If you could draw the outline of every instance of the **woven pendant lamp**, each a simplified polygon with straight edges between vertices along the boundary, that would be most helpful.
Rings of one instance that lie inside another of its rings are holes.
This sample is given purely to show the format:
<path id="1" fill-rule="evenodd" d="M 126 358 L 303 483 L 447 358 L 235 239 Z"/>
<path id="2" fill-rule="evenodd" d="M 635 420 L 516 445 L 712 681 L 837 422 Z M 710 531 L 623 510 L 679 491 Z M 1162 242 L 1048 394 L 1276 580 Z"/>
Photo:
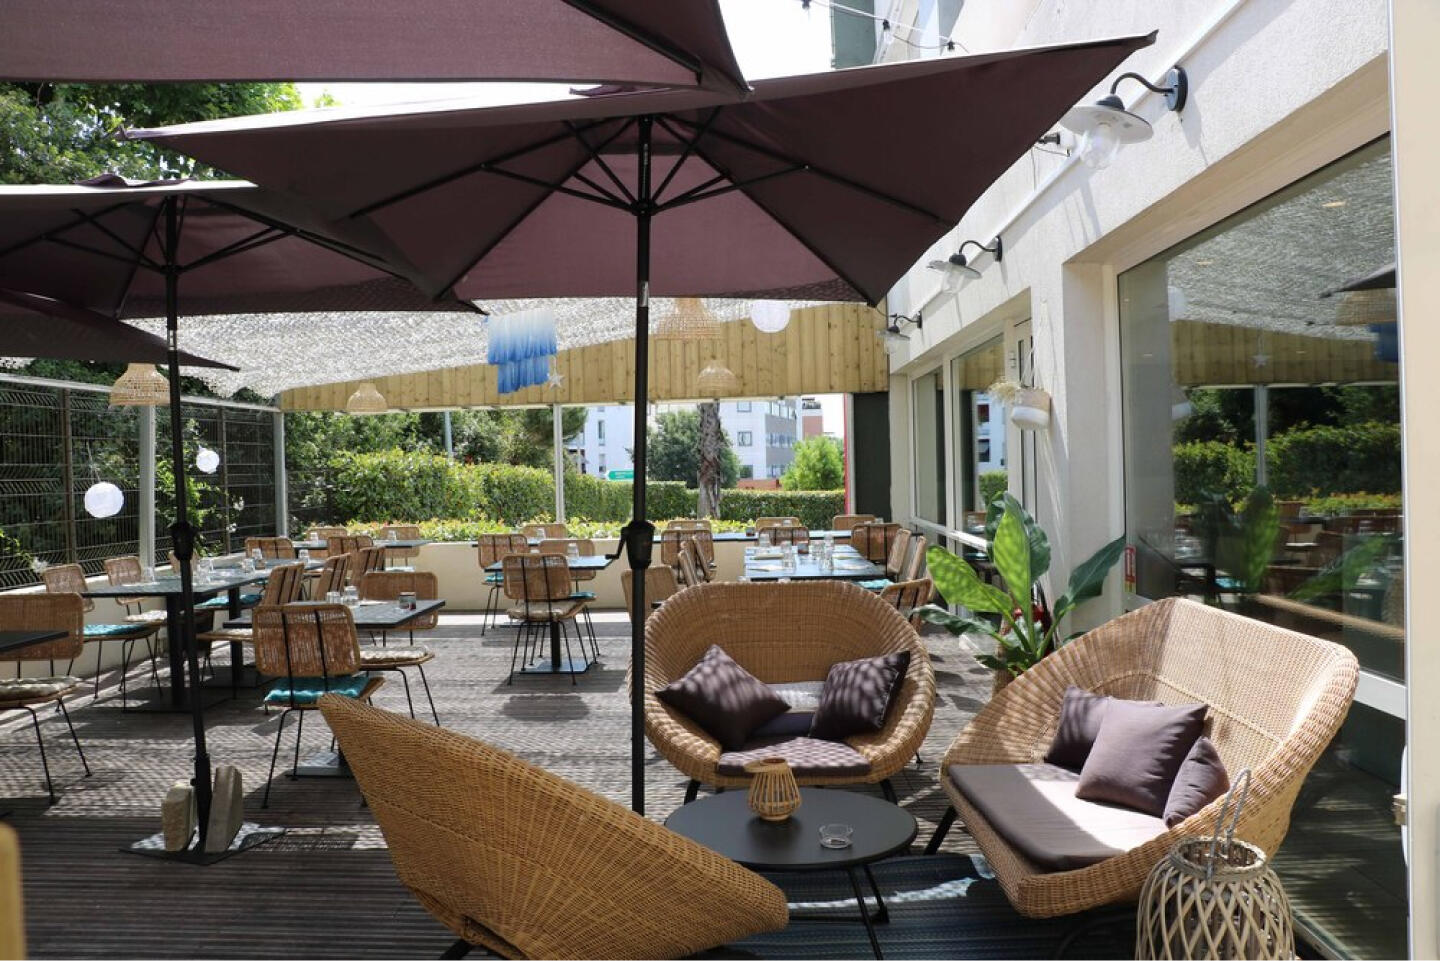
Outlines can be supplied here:
<path id="1" fill-rule="evenodd" d="M 348 413 L 355 414 L 379 414 L 388 412 L 389 408 L 385 398 L 380 393 L 373 382 L 365 381 L 353 392 L 347 400 L 345 408 Z"/>
<path id="2" fill-rule="evenodd" d="M 697 389 L 702 396 L 718 398 L 723 395 L 729 395 L 738 392 L 740 386 L 738 377 L 722 363 L 717 360 L 713 360 L 702 369 L 697 379 Z"/>
<path id="3" fill-rule="evenodd" d="M 1392 289 L 1370 289 L 1345 292 L 1336 310 L 1335 323 L 1341 326 L 1365 326 L 1382 323 L 1395 323 L 1397 315 L 1396 292 Z"/>
<path id="4" fill-rule="evenodd" d="M 113 385 L 110 395 L 110 407 L 127 406 L 131 407 L 169 405 L 169 382 L 152 364 L 131 363 Z"/>
<path id="5" fill-rule="evenodd" d="M 721 333 L 719 320 L 704 304 L 700 298 L 676 298 L 672 310 L 657 317 L 651 333 L 653 340 L 688 341 L 719 340 Z"/>

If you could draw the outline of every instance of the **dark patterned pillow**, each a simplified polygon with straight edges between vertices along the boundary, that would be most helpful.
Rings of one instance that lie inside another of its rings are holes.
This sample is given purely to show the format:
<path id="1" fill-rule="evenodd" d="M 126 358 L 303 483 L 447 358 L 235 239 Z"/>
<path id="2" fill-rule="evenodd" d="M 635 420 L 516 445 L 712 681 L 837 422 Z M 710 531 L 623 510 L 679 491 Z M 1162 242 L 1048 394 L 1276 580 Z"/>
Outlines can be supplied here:
<path id="1" fill-rule="evenodd" d="M 876 732 L 883 728 L 888 710 L 906 675 L 911 656 L 909 650 L 896 653 L 834 664 L 828 673 L 810 731 L 810 737 L 831 740 L 840 740 L 851 735 Z"/>
<path id="2" fill-rule="evenodd" d="M 683 677 L 655 692 L 658 699 L 687 716 L 717 740 L 725 750 L 739 750 L 753 731 L 789 709 L 789 705 L 765 684 L 746 671 L 717 645 L 712 645 L 692 669 Z"/>

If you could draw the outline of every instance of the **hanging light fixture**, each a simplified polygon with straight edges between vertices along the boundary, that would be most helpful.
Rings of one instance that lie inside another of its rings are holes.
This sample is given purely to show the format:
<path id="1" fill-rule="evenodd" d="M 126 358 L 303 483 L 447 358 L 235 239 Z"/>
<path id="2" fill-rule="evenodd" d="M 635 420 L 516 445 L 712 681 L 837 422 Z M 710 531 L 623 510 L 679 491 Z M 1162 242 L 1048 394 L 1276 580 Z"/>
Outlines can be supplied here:
<path id="1" fill-rule="evenodd" d="M 1394 288 L 1382 289 L 1364 289 L 1342 292 L 1335 316 L 1335 324 L 1342 326 L 1368 326 L 1374 324 L 1395 323 L 1397 316 L 1396 292 Z"/>
<path id="2" fill-rule="evenodd" d="M 783 331 L 789 323 L 791 311 L 788 304 L 778 301 L 757 301 L 751 304 L 750 318 L 756 329 L 764 333 L 777 333 Z"/>
<path id="3" fill-rule="evenodd" d="M 389 406 L 372 381 L 365 381 L 353 392 L 347 400 L 345 408 L 348 413 L 355 414 L 379 414 L 388 412 Z"/>
<path id="4" fill-rule="evenodd" d="M 197 469 L 206 474 L 212 474 L 217 470 L 220 460 L 219 454 L 212 449 L 203 446 L 198 450 L 195 462 Z"/>
<path id="5" fill-rule="evenodd" d="M 986 246 L 975 240 L 967 240 L 961 244 L 955 253 L 945 260 L 931 260 L 927 266 L 931 269 L 943 271 L 942 288 L 948 293 L 957 293 L 966 281 L 979 278 L 982 273 L 971 265 L 964 252 L 965 248 L 972 245 L 978 248 L 980 252 L 993 254 L 996 263 L 1003 261 L 1003 242 L 997 235 L 990 246 Z"/>
<path id="6" fill-rule="evenodd" d="M 1112 83 L 1109 94 L 1093 104 L 1074 107 L 1061 118 L 1060 124 L 1080 137 L 1079 151 L 1081 162 L 1093 169 L 1105 169 L 1123 144 L 1143 142 L 1152 136 L 1153 130 L 1149 122 L 1126 109 L 1116 92 L 1121 82 L 1127 79 L 1136 80 L 1152 92 L 1164 94 L 1168 110 L 1183 111 L 1188 96 L 1188 79 L 1184 68 L 1177 66 L 1168 72 L 1162 85 L 1153 84 L 1137 73 L 1129 72 L 1122 74 Z"/>
<path id="7" fill-rule="evenodd" d="M 96 518 L 107 518 L 118 514 L 124 503 L 124 494 L 118 486 L 109 482 L 98 482 L 86 490 L 83 501 L 87 513 Z"/>
<path id="8" fill-rule="evenodd" d="M 702 396 L 718 398 L 722 395 L 731 395 L 738 392 L 740 385 L 739 378 L 719 360 L 711 360 L 702 370 L 697 379 L 697 389 Z"/>
<path id="9" fill-rule="evenodd" d="M 113 385 L 110 395 L 110 406 L 152 406 L 169 405 L 169 381 L 151 364 L 131 363 Z"/>
<path id="10" fill-rule="evenodd" d="M 704 304 L 700 298 L 676 298 L 672 309 L 657 318 L 651 331 L 651 339 L 656 340 L 685 341 L 717 340 L 721 337 L 720 321 Z"/>

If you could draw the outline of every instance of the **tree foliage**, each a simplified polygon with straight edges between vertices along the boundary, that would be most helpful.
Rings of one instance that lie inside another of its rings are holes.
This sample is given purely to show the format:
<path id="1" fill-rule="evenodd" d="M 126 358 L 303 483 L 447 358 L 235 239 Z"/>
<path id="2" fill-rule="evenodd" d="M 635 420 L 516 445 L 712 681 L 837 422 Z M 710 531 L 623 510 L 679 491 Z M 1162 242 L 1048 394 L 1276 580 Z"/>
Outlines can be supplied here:
<path id="1" fill-rule="evenodd" d="M 844 466 L 842 445 L 838 439 L 822 435 L 803 439 L 794 447 L 794 458 L 780 479 L 781 488 L 788 491 L 813 490 L 835 490 L 844 486 Z"/>
<path id="2" fill-rule="evenodd" d="M 698 409 L 662 412 L 648 431 L 647 477 L 653 480 L 671 480 L 682 481 L 692 488 L 698 487 L 700 455 L 700 417 Z M 739 462 L 731 447 L 729 436 L 722 429 L 720 457 L 721 487 L 733 487 L 739 475 Z"/>

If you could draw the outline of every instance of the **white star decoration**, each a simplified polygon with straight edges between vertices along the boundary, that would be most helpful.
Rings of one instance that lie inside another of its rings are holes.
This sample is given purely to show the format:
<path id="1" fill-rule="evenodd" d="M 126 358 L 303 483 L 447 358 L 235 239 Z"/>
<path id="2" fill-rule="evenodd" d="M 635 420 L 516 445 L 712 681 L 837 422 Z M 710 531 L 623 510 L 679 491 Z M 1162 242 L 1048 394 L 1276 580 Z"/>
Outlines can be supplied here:
<path id="1" fill-rule="evenodd" d="M 552 371 L 547 380 L 546 384 L 548 388 L 559 389 L 563 387 L 565 375 Z"/>

